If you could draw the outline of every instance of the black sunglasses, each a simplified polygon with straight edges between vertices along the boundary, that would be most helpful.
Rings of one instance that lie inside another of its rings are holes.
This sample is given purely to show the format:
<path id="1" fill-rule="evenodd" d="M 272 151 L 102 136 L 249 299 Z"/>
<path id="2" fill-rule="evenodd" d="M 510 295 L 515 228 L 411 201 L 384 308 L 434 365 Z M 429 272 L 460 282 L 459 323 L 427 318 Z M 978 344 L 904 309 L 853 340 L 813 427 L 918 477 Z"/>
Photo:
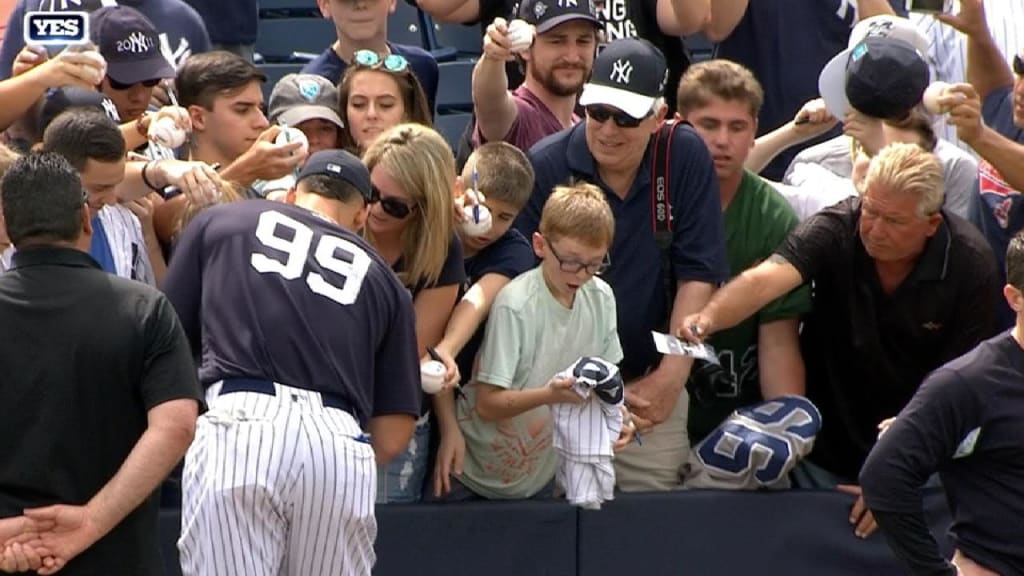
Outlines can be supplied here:
<path id="1" fill-rule="evenodd" d="M 621 111 L 614 111 L 613 109 L 598 105 L 585 106 L 586 115 L 596 122 L 603 124 L 611 117 L 617 126 L 623 128 L 636 128 L 649 114 L 641 118 L 635 118 Z"/>
<path id="2" fill-rule="evenodd" d="M 383 197 L 380 192 L 376 187 L 372 187 L 372 198 L 370 203 L 379 203 L 383 211 L 389 215 L 398 219 L 403 219 L 407 218 L 414 208 L 404 202 L 393 197 Z"/>
<path id="3" fill-rule="evenodd" d="M 137 84 L 141 84 L 145 87 L 150 88 L 154 87 L 160 83 L 162 79 L 158 78 L 154 79 L 150 79 L 133 84 L 124 84 L 115 80 L 111 77 L 107 76 L 108 83 L 112 89 L 119 91 L 123 91 L 133 87 Z"/>
<path id="4" fill-rule="evenodd" d="M 1015 74 L 1020 75 L 1024 75 L 1024 59 L 1019 55 L 1015 55 L 1013 61 L 1013 70 Z"/>

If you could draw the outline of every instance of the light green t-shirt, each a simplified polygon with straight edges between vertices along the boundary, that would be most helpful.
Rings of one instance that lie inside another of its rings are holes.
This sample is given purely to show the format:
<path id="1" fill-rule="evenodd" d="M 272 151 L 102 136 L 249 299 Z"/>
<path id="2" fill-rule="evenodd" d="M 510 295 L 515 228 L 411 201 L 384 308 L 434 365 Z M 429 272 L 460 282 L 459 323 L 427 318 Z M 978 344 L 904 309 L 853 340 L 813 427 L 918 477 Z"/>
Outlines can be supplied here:
<path id="1" fill-rule="evenodd" d="M 475 411 L 478 382 L 513 390 L 544 387 L 554 375 L 570 366 L 581 356 L 597 356 L 613 363 L 619 363 L 623 356 L 617 333 L 615 299 L 611 289 L 601 278 L 593 278 L 578 290 L 571 310 L 556 301 L 544 282 L 540 265 L 513 280 L 499 292 L 491 309 L 473 382 L 465 387 L 466 399 L 458 402 L 457 417 L 466 442 L 464 470 L 460 480 L 475 493 L 490 499 L 514 499 L 532 497 L 554 478 L 558 459 L 552 447 L 552 419 L 548 406 L 542 406 L 509 419 L 497 422 L 483 422 Z"/>
<path id="2" fill-rule="evenodd" d="M 797 318 L 810 310 L 810 296 L 808 286 L 803 286 L 765 305 L 760 311 L 733 328 L 714 334 L 708 341 L 716 350 L 723 368 L 732 373 L 738 384 L 736 397 L 717 397 L 711 406 L 702 406 L 692 399 L 689 407 L 688 427 L 691 443 L 695 444 L 709 433 L 735 409 L 761 401 L 757 346 L 759 325 L 789 318 Z M 735 196 L 723 214 L 727 256 L 731 272 L 736 275 L 768 258 L 800 222 L 788 201 L 765 181 L 753 173 L 746 171 Z"/>

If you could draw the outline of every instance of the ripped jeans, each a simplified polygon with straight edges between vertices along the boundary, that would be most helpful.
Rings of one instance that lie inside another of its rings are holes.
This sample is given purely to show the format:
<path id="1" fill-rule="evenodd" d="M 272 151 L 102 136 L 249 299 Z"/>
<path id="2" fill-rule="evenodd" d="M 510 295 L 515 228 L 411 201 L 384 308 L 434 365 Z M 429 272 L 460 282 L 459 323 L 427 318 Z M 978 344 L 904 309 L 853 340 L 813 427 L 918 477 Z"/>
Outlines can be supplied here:
<path id="1" fill-rule="evenodd" d="M 421 500 L 425 479 L 429 465 L 430 417 L 429 412 L 417 421 L 415 430 L 405 450 L 385 466 L 378 466 L 376 504 L 393 503 L 413 503 Z"/>

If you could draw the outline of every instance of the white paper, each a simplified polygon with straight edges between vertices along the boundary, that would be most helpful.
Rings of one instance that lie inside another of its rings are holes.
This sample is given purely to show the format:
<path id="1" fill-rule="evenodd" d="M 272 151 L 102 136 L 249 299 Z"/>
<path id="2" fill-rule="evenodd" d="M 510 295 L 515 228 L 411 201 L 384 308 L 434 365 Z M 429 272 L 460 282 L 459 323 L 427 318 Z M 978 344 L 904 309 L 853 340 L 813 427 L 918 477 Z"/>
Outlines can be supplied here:
<path id="1" fill-rule="evenodd" d="M 652 335 L 657 349 L 660 353 L 668 355 L 674 355 L 687 356 L 707 361 L 716 364 L 720 364 L 714 349 L 710 345 L 703 343 L 695 344 L 670 335 L 652 331 Z"/>

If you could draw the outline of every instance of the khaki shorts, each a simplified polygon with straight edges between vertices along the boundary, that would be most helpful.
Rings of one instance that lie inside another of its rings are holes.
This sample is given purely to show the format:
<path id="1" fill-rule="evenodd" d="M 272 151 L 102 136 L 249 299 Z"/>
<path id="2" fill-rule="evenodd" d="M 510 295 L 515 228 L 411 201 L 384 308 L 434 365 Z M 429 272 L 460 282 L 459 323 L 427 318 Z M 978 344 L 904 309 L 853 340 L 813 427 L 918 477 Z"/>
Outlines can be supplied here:
<path id="1" fill-rule="evenodd" d="M 682 468 L 686 464 L 690 450 L 690 445 L 687 431 L 688 395 L 684 388 L 672 413 L 667 420 L 656 426 L 650 431 L 642 435 L 642 446 L 635 442 L 615 456 L 614 463 L 617 487 L 624 492 L 655 491 L 666 491 L 680 489 L 682 481 Z"/>

